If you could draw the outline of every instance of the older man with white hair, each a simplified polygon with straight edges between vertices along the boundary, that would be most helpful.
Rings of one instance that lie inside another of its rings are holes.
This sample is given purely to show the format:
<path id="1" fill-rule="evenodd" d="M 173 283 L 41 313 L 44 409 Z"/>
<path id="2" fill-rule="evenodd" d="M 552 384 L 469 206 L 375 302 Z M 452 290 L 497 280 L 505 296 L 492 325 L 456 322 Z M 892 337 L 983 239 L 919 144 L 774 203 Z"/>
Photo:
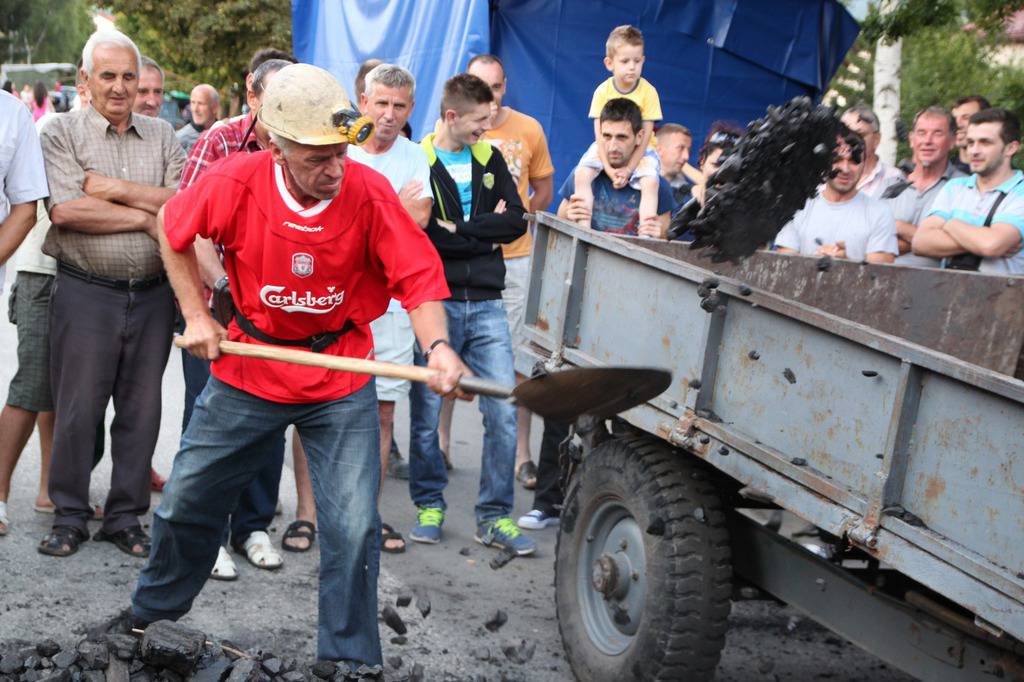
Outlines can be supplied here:
<path id="1" fill-rule="evenodd" d="M 176 135 L 186 153 L 190 153 L 192 148 L 196 143 L 203 132 L 211 127 L 217 120 L 220 107 L 219 94 L 214 86 L 204 83 L 194 87 L 190 94 L 190 101 L 191 121 L 178 130 Z"/>
<path id="2" fill-rule="evenodd" d="M 56 508 L 54 527 L 38 547 L 41 553 L 57 556 L 73 555 L 88 536 L 86 524 L 92 512 L 88 497 L 96 430 L 112 397 L 116 414 L 111 430 L 113 471 L 102 527 L 93 539 L 110 541 L 129 555 L 147 557 L 150 542 L 138 519 L 149 507 L 150 465 L 158 434 L 161 411 L 161 378 L 167 360 L 174 321 L 174 304 L 157 243 L 156 213 L 175 191 L 186 157 L 168 122 L 132 113 L 139 85 L 141 57 L 135 44 L 125 34 L 107 29 L 94 32 L 83 49 L 81 74 L 91 97 L 91 106 L 55 119 L 42 131 L 41 140 L 50 192 L 47 206 L 52 224 L 42 250 L 57 260 L 57 273 L 50 305 L 51 382 L 56 417 L 49 494 Z"/>

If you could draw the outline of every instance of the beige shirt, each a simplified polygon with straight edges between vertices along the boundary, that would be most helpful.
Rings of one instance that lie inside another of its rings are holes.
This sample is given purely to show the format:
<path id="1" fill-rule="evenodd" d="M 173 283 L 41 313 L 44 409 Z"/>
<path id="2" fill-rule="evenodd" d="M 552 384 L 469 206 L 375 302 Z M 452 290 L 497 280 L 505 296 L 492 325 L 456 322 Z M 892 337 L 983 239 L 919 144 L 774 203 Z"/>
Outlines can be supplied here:
<path id="1" fill-rule="evenodd" d="M 160 119 L 132 114 L 126 132 L 122 135 L 98 112 L 91 107 L 62 115 L 47 125 L 40 136 L 51 195 L 46 203 L 49 212 L 56 205 L 86 196 L 83 190 L 86 171 L 90 171 L 139 184 L 172 188 L 177 186 L 186 158 L 170 124 Z M 42 251 L 57 259 L 96 275 L 118 279 L 147 278 L 163 272 L 158 243 L 142 231 L 111 234 L 90 234 L 65 227 L 52 226 L 46 238 Z"/>

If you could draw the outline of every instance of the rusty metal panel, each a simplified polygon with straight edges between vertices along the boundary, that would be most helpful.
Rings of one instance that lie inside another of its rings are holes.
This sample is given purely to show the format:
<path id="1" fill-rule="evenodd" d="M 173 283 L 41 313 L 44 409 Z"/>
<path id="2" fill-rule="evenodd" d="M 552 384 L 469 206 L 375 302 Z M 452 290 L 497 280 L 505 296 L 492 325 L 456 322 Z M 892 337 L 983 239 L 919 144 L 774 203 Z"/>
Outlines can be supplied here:
<path id="1" fill-rule="evenodd" d="M 1024 448 L 1024 421 L 1020 405 L 1001 397 L 979 392 L 968 392 L 965 384 L 934 374 L 924 376 L 917 418 L 908 451 L 908 460 L 901 505 L 922 519 L 928 528 L 1014 573 L 1024 568 Z"/>
<path id="2" fill-rule="evenodd" d="M 808 334 L 806 325 L 733 300 L 727 314 L 712 405 L 716 417 L 728 425 L 793 458 L 802 458 L 806 465 L 850 489 L 861 492 L 871 489 L 874 472 L 881 463 L 875 455 L 884 451 L 890 413 L 893 409 L 900 371 L 900 360 L 849 341 L 829 336 Z"/>
<path id="3" fill-rule="evenodd" d="M 981 275 L 976 273 L 886 265 L 878 265 L 835 260 L 827 271 L 820 271 L 816 264 L 818 259 L 760 251 L 742 264 L 713 263 L 682 243 L 637 239 L 630 241 L 648 249 L 805 304 L 998 372 L 1014 376 L 1024 341 L 1024 278 Z"/>

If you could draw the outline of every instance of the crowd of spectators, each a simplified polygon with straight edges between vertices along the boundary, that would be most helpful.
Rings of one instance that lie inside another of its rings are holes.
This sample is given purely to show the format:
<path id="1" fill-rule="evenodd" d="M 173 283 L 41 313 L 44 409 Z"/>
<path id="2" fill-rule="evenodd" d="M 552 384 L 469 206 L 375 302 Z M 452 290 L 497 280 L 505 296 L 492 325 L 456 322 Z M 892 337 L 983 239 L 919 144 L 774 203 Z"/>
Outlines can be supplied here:
<path id="1" fill-rule="evenodd" d="M 163 70 L 121 33 L 98 31 L 84 48 L 73 110 L 64 114 L 69 99 L 39 83 L 18 95 L 0 93 L 0 150 L 0 171 L 6 197 L 0 217 L 0 265 L 18 248 L 11 309 L 18 333 L 18 368 L 0 418 L 0 536 L 11 528 L 6 509 L 13 469 L 34 428 L 38 428 L 44 462 L 35 508 L 55 513 L 52 531 L 38 545 L 42 553 L 67 557 L 88 537 L 87 522 L 102 520 L 96 540 L 108 540 L 132 556 L 147 557 L 150 541 L 139 520 L 162 481 L 150 468 L 161 411 L 161 382 L 174 328 L 182 329 L 156 244 L 156 214 L 174 193 L 203 181 L 206 170 L 229 155 L 265 152 L 272 134 L 256 118 L 267 83 L 294 59 L 279 50 L 261 50 L 253 57 L 246 82 L 247 114 L 221 120 L 220 95 L 211 85 L 199 84 L 190 92 L 190 121 L 176 132 L 158 117 L 165 100 Z M 664 121 L 656 86 L 643 78 L 644 36 L 632 26 L 619 26 L 609 35 L 604 63 L 611 76 L 595 88 L 589 111 L 595 138 L 573 169 L 554 169 L 543 129 L 537 120 L 507 105 L 508 79 L 499 57 L 479 54 L 445 84 L 441 102 L 419 103 L 438 111 L 437 126 L 414 137 L 407 121 L 416 103 L 414 76 L 400 66 L 369 59 L 358 72 L 352 102 L 373 121 L 377 133 L 365 147 L 349 147 L 348 157 L 383 174 L 414 221 L 424 230 L 443 261 L 451 296 L 446 303 L 450 344 L 476 374 L 508 385 L 524 379 L 513 371 L 512 348 L 521 343 L 531 244 L 523 214 L 546 209 L 557 196 L 557 216 L 594 231 L 664 240 L 671 217 L 690 201 L 704 203 L 711 178 L 743 131 L 732 124 L 716 122 L 698 147 L 686 124 Z M 826 182 L 766 248 L 787 254 L 1023 275 L 1024 175 L 1011 166 L 1021 143 L 1017 116 L 974 94 L 915 112 L 909 134 L 911 160 L 899 169 L 879 159 L 879 117 L 860 105 L 841 113 L 848 130 Z M 568 432 L 565 424 L 546 423 L 539 470 L 529 451 L 530 415 L 504 401 L 480 398 L 484 429 L 479 497 L 474 511 L 480 542 L 529 555 L 536 545 L 518 528 L 541 529 L 558 521 L 557 448 Z M 407 479 L 417 512 L 409 537 L 418 543 L 438 543 L 445 517 L 451 405 L 419 384 L 377 380 L 382 473 Z M 230 580 L 239 575 L 226 548 L 231 546 L 259 568 L 276 569 L 283 561 L 267 531 L 277 507 L 284 441 L 268 444 L 275 454 L 252 481 L 224 526 L 223 549 L 211 577 Z M 376 358 L 423 366 L 434 348 L 419 348 L 402 305 L 396 301 L 372 326 Z M 300 437 L 292 451 L 299 503 L 280 544 L 286 551 L 308 551 L 316 541 L 316 505 Z M 214 303 L 230 295 L 219 246 L 201 239 L 195 246 L 200 272 Z M 89 500 L 89 474 L 105 450 L 104 415 L 112 399 L 115 416 L 109 432 L 114 476 L 103 504 Z M 210 375 L 210 364 L 184 353 L 185 405 L 183 436 Z M 394 404 L 408 395 L 411 407 L 411 438 L 407 465 L 393 440 Z M 515 480 L 538 492 L 534 510 L 514 523 L 510 517 Z M 386 552 L 406 551 L 403 533 L 384 523 L 380 547 Z"/>

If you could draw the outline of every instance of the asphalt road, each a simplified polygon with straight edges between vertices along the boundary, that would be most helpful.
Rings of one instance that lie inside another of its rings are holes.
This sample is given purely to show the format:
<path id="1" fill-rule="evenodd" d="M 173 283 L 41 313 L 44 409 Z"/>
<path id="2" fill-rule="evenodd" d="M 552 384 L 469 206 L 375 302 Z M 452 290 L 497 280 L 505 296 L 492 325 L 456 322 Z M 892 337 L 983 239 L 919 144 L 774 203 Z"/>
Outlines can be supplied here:
<path id="1" fill-rule="evenodd" d="M 536 532 L 538 556 L 516 560 L 497 572 L 487 565 L 493 551 L 474 543 L 472 511 L 479 478 L 480 418 L 474 404 L 459 404 L 455 417 L 453 458 L 455 465 L 447 495 L 449 510 L 443 541 L 434 547 L 411 544 L 404 555 L 383 555 L 379 594 L 380 604 L 393 603 L 399 591 L 421 586 L 431 596 L 432 612 L 424 619 L 413 606 L 398 610 L 411 630 L 405 645 L 388 642 L 393 633 L 380 624 L 386 659 L 401 656 L 402 669 L 389 668 L 389 678 L 398 677 L 415 662 L 423 663 L 429 680 L 464 679 L 480 674 L 489 679 L 518 679 L 542 682 L 573 679 L 561 648 L 554 609 L 553 578 L 554 530 Z M 0 640 L 53 638 L 65 644 L 78 639 L 86 627 L 127 606 L 141 563 L 105 543 L 86 542 L 78 554 L 68 559 L 45 558 L 34 550 L 53 518 L 32 510 L 39 467 L 38 441 L 34 436 L 16 473 L 10 504 L 12 534 L 0 540 Z M 243 646 L 311 660 L 315 654 L 317 552 L 285 555 L 285 567 L 275 572 L 257 570 L 238 557 L 240 579 L 232 583 L 208 582 L 185 621 L 218 639 L 226 639 Z M 730 631 L 717 676 L 721 680 L 817 680 L 882 682 L 911 679 L 788 608 L 765 602 L 743 602 L 733 606 Z M 154 466 L 163 473 L 170 472 L 179 434 L 183 393 L 179 355 L 174 351 L 164 378 L 164 412 Z M 381 504 L 382 518 L 407 535 L 414 514 L 405 483 L 388 479 Z M 0 395 L 16 368 L 15 329 L 4 320 L 0 324 Z M 283 513 L 270 531 L 276 543 L 294 513 L 295 491 L 289 460 L 282 482 Z M 513 664 L 502 653 L 502 647 L 526 640 L 537 644 L 534 659 L 525 665 Z M 93 500 L 102 500 L 109 485 L 110 461 L 106 456 L 92 479 Z M 495 634 L 482 626 L 498 607 L 508 612 L 509 622 Z M 397 424 L 399 444 L 408 449 L 408 411 L 400 403 Z M 532 495 L 517 487 L 515 515 L 529 511 Z M 539 422 L 534 431 L 534 453 L 539 447 Z M 6 311 L 6 295 L 0 297 L 0 310 Z"/>

